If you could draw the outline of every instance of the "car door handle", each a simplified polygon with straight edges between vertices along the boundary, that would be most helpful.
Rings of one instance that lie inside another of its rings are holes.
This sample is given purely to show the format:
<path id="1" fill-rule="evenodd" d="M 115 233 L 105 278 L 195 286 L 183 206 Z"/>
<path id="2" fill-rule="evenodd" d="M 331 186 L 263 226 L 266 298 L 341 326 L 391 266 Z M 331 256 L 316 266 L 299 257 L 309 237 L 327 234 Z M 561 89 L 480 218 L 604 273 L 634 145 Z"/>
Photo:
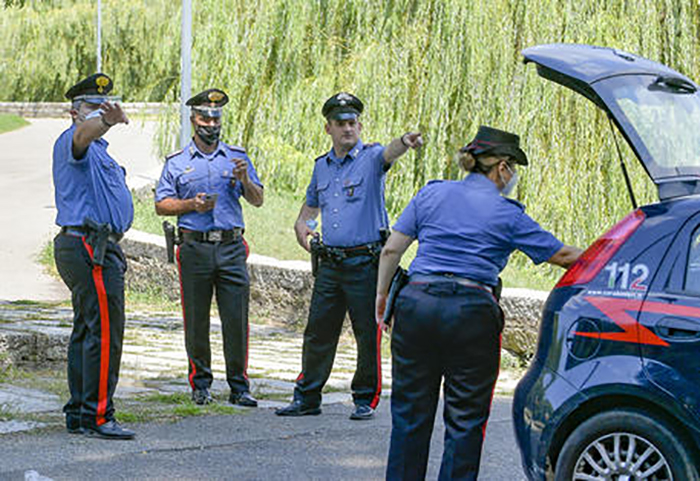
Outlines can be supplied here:
<path id="1" fill-rule="evenodd" d="M 660 337 L 677 341 L 680 340 L 692 340 L 700 338 L 700 324 L 687 319 L 672 317 L 665 317 L 656 324 L 655 329 Z"/>

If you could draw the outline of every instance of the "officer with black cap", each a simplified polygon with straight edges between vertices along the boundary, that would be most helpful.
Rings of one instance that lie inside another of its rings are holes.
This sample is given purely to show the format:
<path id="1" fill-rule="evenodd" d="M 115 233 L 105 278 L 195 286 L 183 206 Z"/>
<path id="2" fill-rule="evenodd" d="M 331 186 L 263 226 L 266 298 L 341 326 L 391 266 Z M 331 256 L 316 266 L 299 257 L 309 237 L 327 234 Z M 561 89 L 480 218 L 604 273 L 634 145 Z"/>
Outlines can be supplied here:
<path id="1" fill-rule="evenodd" d="M 400 217 L 381 255 L 376 295 L 376 322 L 385 330 L 384 316 L 390 282 L 403 254 L 414 240 L 420 240 L 417 254 L 409 269 L 408 283 L 399 293 L 394 310 L 395 325 L 392 335 L 392 432 L 386 478 L 390 480 L 424 479 L 434 419 L 442 385 L 444 397 L 445 441 L 439 479 L 477 480 L 483 438 L 499 367 L 500 339 L 504 317 L 494 293 L 499 276 L 514 249 L 522 251 L 536 264 L 546 262 L 564 267 L 570 266 L 582 252 L 578 248 L 567 246 L 543 229 L 525 213 L 523 205 L 505 196 L 511 193 L 517 181 L 517 167 L 529 164 L 516 135 L 482 125 L 473 141 L 460 151 L 459 163 L 470 174 L 461 181 L 430 181 L 410 202 Z"/>
<path id="2" fill-rule="evenodd" d="M 210 387 L 213 381 L 209 335 L 211 301 L 215 290 L 221 322 L 227 381 L 231 390 L 229 402 L 243 406 L 256 407 L 257 402 L 250 392 L 250 386 L 246 371 L 248 363 L 248 321 L 249 279 L 246 264 L 248 247 L 243 237 L 244 223 L 240 198 L 257 207 L 263 205 L 263 186 L 250 159 L 243 148 L 226 144 L 219 139 L 222 121 L 222 108 L 229 102 L 226 93 L 218 89 L 208 89 L 190 98 L 186 103 L 191 109 L 191 121 L 194 128 L 194 138 L 185 148 L 168 156 L 155 195 L 157 214 L 178 217 L 179 237 L 182 242 L 177 251 L 177 260 L 180 273 L 186 347 L 192 399 L 198 405 L 212 402 Z"/>
<path id="3" fill-rule="evenodd" d="M 304 336 L 301 373 L 296 382 L 293 403 L 275 412 L 281 416 L 317 415 L 321 412 L 321 392 L 330 374 L 344 318 L 348 309 L 357 345 L 357 369 L 351 385 L 355 407 L 350 417 L 357 420 L 372 419 L 381 393 L 380 333 L 374 320 L 374 298 L 377 270 L 377 257 L 389 226 L 384 201 L 385 175 L 396 159 L 405 153 L 422 145 L 421 133 L 410 132 L 392 141 L 385 147 L 379 144 L 365 144 L 359 139 L 362 127 L 359 117 L 363 110 L 363 104 L 356 96 L 343 92 L 333 96 L 324 103 L 322 113 L 327 120 L 325 129 L 332 141 L 332 149 L 317 158 L 304 203 L 295 225 L 297 240 L 304 249 L 310 250 L 309 237 L 314 236 L 313 223 L 320 212 L 322 219 L 322 250 L 315 280 L 308 321 Z"/>
<path id="4" fill-rule="evenodd" d="M 124 278 L 126 260 L 118 242 L 131 225 L 133 218 L 132 198 L 125 182 L 125 171 L 107 152 L 108 143 L 101 137 L 117 124 L 130 122 L 114 97 L 109 96 L 113 86 L 112 80 L 105 74 L 97 73 L 86 78 L 69 89 L 65 96 L 71 101 L 70 114 L 74 122 L 56 141 L 53 152 L 53 176 L 57 214 L 56 222 L 62 229 L 54 240 L 54 255 L 58 272 L 71 291 L 74 317 L 68 352 L 68 379 L 70 399 L 64 408 L 68 432 L 112 439 L 131 439 L 135 434 L 115 421 L 112 398 L 118 381 L 125 318 L 124 307 Z"/>

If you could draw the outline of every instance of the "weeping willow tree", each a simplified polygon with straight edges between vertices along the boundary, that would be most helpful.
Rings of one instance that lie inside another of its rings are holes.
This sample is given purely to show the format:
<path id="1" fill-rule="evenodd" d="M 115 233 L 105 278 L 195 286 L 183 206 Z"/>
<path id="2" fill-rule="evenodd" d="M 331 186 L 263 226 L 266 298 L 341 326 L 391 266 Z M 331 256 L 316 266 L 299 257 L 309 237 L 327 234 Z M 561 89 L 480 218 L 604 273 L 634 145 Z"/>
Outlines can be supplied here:
<path id="1" fill-rule="evenodd" d="M 193 90 L 219 86 L 230 95 L 224 131 L 226 140 L 248 148 L 269 190 L 282 189 L 302 196 L 316 156 L 329 148 L 320 111 L 323 101 L 338 90 L 352 91 L 365 102 L 363 139 L 385 142 L 409 129 L 423 131 L 426 144 L 420 152 L 407 154 L 392 170 L 387 179 L 388 208 L 394 218 L 428 179 L 460 177 L 453 155 L 484 124 L 519 133 L 532 165 L 523 172 L 516 196 L 528 206 L 528 212 L 567 243 L 584 246 L 631 210 L 608 120 L 594 105 L 572 92 L 537 77 L 534 68 L 523 65 L 520 51 L 531 45 L 558 42 L 584 43 L 615 47 L 662 62 L 696 79 L 700 70 L 700 8 L 697 3 L 680 0 L 468 0 L 194 0 Z M 11 100 L 59 100 L 67 85 L 94 70 L 94 2 L 83 0 L 48 0 L 1 12 L 0 23 L 4 41 L 0 48 L 0 98 Z M 150 0 L 146 2 L 103 1 L 104 70 L 113 75 L 124 100 L 178 101 L 180 1 Z M 655 190 L 619 136 L 634 188 L 641 202 L 654 201 Z M 175 109 L 163 118 L 163 150 L 176 143 L 178 114 Z M 525 258 L 515 258 L 514 268 L 526 267 Z M 556 275 L 545 270 L 542 275 L 551 280 Z"/>

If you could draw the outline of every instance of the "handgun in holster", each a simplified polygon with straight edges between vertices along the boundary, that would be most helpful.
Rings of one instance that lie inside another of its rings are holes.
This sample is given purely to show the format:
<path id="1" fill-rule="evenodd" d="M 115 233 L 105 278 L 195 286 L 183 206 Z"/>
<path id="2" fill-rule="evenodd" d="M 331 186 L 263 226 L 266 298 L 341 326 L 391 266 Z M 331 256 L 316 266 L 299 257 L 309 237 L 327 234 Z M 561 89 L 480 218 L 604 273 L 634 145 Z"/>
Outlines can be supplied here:
<path id="1" fill-rule="evenodd" d="M 107 243 L 112 232 L 111 226 L 107 223 L 99 223 L 88 217 L 84 219 L 83 225 L 88 229 L 89 233 L 87 234 L 86 241 L 93 249 L 93 258 L 92 260 L 95 265 L 102 266 L 104 265 L 104 258 L 106 253 Z"/>
<path id="2" fill-rule="evenodd" d="M 174 263 L 174 250 L 175 246 L 179 243 L 177 238 L 175 226 L 166 220 L 167 221 L 163 221 L 162 226 L 164 233 L 166 244 L 167 263 Z"/>
<path id="3" fill-rule="evenodd" d="M 384 313 L 383 321 L 386 326 L 391 326 L 391 323 L 395 308 L 396 301 L 401 290 L 408 282 L 409 278 L 407 271 L 400 266 L 398 266 L 392 278 L 388 293 L 386 307 Z"/>
<path id="4" fill-rule="evenodd" d="M 319 259 L 323 250 L 323 245 L 320 238 L 319 234 L 314 234 L 310 242 L 312 273 L 313 276 L 316 277 L 319 263 Z"/>
<path id="5" fill-rule="evenodd" d="M 493 290 L 493 294 L 498 303 L 499 302 L 500 302 L 503 286 L 502 278 L 498 277 L 498 281 L 497 284 Z"/>

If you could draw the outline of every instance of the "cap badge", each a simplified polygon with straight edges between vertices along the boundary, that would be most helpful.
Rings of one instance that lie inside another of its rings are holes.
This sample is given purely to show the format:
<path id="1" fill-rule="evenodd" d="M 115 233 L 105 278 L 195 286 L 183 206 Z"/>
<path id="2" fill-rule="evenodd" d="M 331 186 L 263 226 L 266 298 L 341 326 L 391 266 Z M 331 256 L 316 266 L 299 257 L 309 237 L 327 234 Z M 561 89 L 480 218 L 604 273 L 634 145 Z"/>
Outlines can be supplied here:
<path id="1" fill-rule="evenodd" d="M 99 76 L 95 81 L 98 87 L 97 89 L 99 93 L 103 93 L 105 87 L 109 84 L 109 80 L 108 78 L 104 76 Z"/>
<path id="2" fill-rule="evenodd" d="M 215 91 L 208 93 L 208 97 L 209 101 L 213 102 L 217 102 L 221 101 L 224 97 L 222 93 Z"/>

